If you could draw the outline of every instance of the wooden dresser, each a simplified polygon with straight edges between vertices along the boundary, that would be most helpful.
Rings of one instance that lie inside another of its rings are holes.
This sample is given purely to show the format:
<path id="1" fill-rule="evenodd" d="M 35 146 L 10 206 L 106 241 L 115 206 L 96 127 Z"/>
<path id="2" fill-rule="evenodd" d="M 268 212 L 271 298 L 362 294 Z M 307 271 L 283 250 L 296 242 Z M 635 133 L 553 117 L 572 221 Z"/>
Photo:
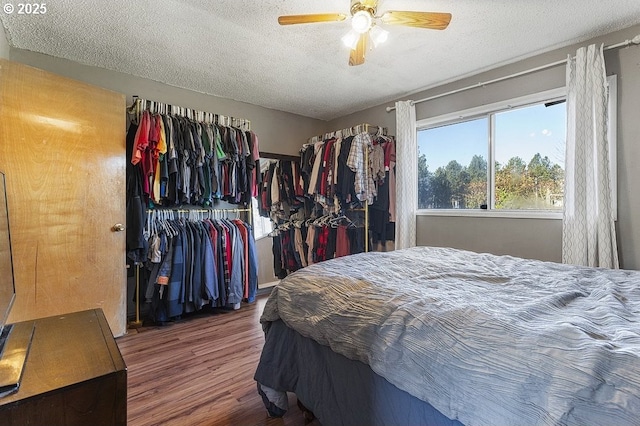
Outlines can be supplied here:
<path id="1" fill-rule="evenodd" d="M 35 327 L 30 351 L 27 358 L 20 387 L 17 392 L 0 399 L 0 424 L 4 426 L 51 425 L 126 425 L 127 383 L 126 367 L 103 313 L 100 309 L 85 311 L 35 320 Z"/>

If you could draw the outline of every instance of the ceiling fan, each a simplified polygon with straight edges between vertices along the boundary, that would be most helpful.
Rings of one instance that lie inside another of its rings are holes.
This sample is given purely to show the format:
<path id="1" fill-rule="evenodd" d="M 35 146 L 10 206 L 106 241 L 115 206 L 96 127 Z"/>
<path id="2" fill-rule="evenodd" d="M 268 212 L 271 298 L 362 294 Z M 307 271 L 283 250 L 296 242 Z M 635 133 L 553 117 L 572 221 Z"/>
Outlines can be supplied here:
<path id="1" fill-rule="evenodd" d="M 366 50 L 370 42 L 375 46 L 385 41 L 389 33 L 379 25 L 401 25 L 420 28 L 443 30 L 448 26 L 451 19 L 451 13 L 403 11 L 387 11 L 381 15 L 377 15 L 377 6 L 378 0 L 351 0 L 350 14 L 352 30 L 341 39 L 351 50 L 349 61 L 350 66 L 360 65 L 364 63 Z M 341 13 L 326 13 L 322 14 L 290 15 L 281 16 L 277 19 L 280 25 L 304 24 L 310 23 L 344 21 L 348 16 Z"/>

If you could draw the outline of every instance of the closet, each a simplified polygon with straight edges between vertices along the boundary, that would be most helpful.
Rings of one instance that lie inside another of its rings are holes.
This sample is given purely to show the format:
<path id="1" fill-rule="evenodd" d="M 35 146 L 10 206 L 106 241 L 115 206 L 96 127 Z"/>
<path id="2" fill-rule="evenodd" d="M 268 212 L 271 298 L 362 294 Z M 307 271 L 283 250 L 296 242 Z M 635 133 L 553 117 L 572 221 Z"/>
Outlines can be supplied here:
<path id="1" fill-rule="evenodd" d="M 386 129 L 366 124 L 353 127 L 311 138 L 300 150 L 300 156 L 293 159 L 280 158 L 263 167 L 259 198 L 259 211 L 261 216 L 270 217 L 274 224 L 273 240 L 274 272 L 277 277 L 281 278 L 296 270 L 314 263 L 350 254 L 368 251 L 393 238 L 393 220 L 395 216 L 395 140 L 386 135 Z"/>
<path id="2" fill-rule="evenodd" d="M 130 126 L 127 136 L 127 145 L 131 166 L 138 166 L 141 191 L 150 207 L 158 206 L 169 207 L 184 205 L 211 206 L 220 200 L 235 204 L 248 204 L 252 196 L 257 195 L 256 178 L 256 165 L 259 159 L 258 138 L 250 129 L 250 121 L 193 110 L 136 98 L 129 110 L 134 126 Z M 139 178 L 134 174 L 131 178 Z"/>
<path id="3" fill-rule="evenodd" d="M 135 98 L 129 109 L 130 125 L 127 134 L 127 255 L 130 266 L 135 272 L 136 325 L 140 325 L 140 310 L 156 323 L 163 323 L 206 308 L 239 309 L 242 301 L 253 302 L 257 291 L 258 262 L 251 218 L 250 199 L 257 195 L 259 155 L 258 138 L 250 129 L 250 121 Z"/>

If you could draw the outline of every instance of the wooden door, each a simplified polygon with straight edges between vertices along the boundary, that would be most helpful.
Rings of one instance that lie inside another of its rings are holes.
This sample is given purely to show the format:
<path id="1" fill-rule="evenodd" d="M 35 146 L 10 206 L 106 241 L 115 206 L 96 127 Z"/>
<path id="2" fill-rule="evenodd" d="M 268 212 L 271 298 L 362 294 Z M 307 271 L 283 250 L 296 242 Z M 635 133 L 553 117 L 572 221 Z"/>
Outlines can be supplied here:
<path id="1" fill-rule="evenodd" d="M 126 329 L 126 311 L 125 232 L 112 232 L 113 224 L 125 222 L 125 99 L 122 95 L 20 64 L 0 59 L 0 168 L 6 175 L 8 201 L 15 273 L 16 299 L 9 320 L 15 322 L 95 308 L 102 308 L 114 335 L 122 335 Z"/>

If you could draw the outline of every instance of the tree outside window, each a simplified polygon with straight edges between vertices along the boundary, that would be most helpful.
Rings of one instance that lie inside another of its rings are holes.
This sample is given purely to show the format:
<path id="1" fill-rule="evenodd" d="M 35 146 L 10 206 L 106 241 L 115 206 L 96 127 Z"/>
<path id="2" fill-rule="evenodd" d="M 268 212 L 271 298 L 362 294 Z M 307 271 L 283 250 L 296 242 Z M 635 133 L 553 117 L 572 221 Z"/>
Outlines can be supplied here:
<path id="1" fill-rule="evenodd" d="M 423 209 L 472 209 L 533 210 L 561 210 L 564 179 L 564 165 L 565 103 L 546 104 L 541 103 L 506 111 L 490 113 L 476 119 L 418 130 L 419 153 L 418 158 L 418 208 Z M 492 135 L 494 143 L 493 151 L 490 142 Z"/>

